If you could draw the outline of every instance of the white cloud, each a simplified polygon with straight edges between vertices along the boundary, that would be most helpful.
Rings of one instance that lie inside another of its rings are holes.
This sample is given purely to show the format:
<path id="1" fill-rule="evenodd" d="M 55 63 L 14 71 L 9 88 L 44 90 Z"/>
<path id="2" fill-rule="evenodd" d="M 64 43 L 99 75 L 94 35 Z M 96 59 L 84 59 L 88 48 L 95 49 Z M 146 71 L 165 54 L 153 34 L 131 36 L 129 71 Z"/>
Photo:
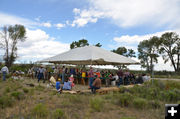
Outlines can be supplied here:
<path id="1" fill-rule="evenodd" d="M 58 28 L 56 29 L 60 29 L 66 26 L 64 25 L 66 24 L 57 23 L 59 24 L 55 24 L 55 26 Z M 66 21 L 66 23 L 67 23 L 67 22 Z"/>
<path id="2" fill-rule="evenodd" d="M 142 41 L 144 40 L 148 40 L 150 38 L 154 36 L 158 36 L 159 37 L 166 32 L 177 32 L 175 33 L 180 34 L 180 29 L 175 29 L 177 30 L 170 30 L 159 32 L 154 33 L 150 34 L 140 35 L 135 35 L 131 36 L 129 35 L 125 35 L 118 37 L 114 37 L 113 39 L 116 43 L 121 44 L 127 44 L 132 45 L 133 44 L 137 44 Z"/>
<path id="3" fill-rule="evenodd" d="M 69 44 L 64 43 L 57 41 L 54 40 L 55 38 L 49 36 L 46 32 L 39 29 L 33 30 L 31 30 L 27 29 L 27 38 L 25 42 L 22 42 L 18 44 L 18 55 L 20 56 L 18 60 L 23 61 L 34 61 L 43 59 L 48 57 L 53 56 L 59 53 L 61 53 L 68 50 L 69 48 Z"/>
<path id="4" fill-rule="evenodd" d="M 173 27 L 180 27 L 180 13 L 179 15 L 180 9 L 180 0 L 170 0 L 172 1 L 166 0 L 117 0 L 89 0 L 90 6 L 89 4 L 89 8 L 81 10 L 76 8 L 74 9 L 74 13 L 76 13 L 75 20 L 76 22 L 78 18 L 79 19 L 83 19 L 88 16 L 88 18 L 94 18 L 98 19 L 96 21 L 100 18 L 108 18 L 112 20 L 112 22 L 122 27 L 130 27 L 138 25 L 147 24 L 152 24 L 153 26 L 166 25 Z M 84 24 L 84 26 L 86 22 L 91 22 L 86 19 L 85 20 Z M 77 22 L 77 26 L 78 24 L 80 22 Z"/>
<path id="5" fill-rule="evenodd" d="M 46 22 L 42 23 L 42 26 L 50 28 L 52 26 L 50 22 Z"/>
<path id="6" fill-rule="evenodd" d="M 80 13 L 80 9 L 76 8 L 74 8 L 73 11 L 75 14 L 79 14 Z"/>
<path id="7" fill-rule="evenodd" d="M 5 25 L 10 25 L 21 24 L 26 26 L 27 27 L 32 27 L 36 25 L 38 25 L 38 23 L 31 20 L 25 18 L 19 17 L 13 15 L 7 14 L 0 12 L 0 27 L 4 26 Z"/>
<path id="8" fill-rule="evenodd" d="M 73 27 L 77 25 L 78 27 L 82 27 L 86 25 L 88 23 L 96 23 L 98 21 L 98 17 L 102 16 L 102 14 L 94 10 L 88 11 L 89 10 L 84 10 L 80 11 L 80 9 L 74 8 L 73 12 L 74 12 L 76 16 L 75 17 L 74 21 L 73 21 L 71 26 Z"/>

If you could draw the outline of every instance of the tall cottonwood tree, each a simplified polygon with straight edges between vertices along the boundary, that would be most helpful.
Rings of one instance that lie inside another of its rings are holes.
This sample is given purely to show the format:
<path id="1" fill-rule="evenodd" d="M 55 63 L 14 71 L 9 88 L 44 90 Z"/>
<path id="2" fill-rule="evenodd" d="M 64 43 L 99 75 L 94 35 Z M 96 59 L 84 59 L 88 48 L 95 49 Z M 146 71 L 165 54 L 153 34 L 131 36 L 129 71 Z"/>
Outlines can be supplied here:
<path id="1" fill-rule="evenodd" d="M 159 41 L 159 38 L 155 36 L 153 36 L 153 37 L 147 40 L 143 40 L 143 41 L 139 43 L 138 48 L 138 59 L 140 59 L 141 65 L 144 69 L 145 67 L 148 72 L 152 72 L 153 70 L 154 64 L 152 63 L 156 62 L 154 63 L 158 63 L 158 59 L 157 59 L 159 56 L 157 50 L 159 44 L 158 39 Z"/>
<path id="2" fill-rule="evenodd" d="M 170 60 L 173 67 L 175 71 L 176 72 L 180 72 L 180 39 L 178 34 L 174 32 L 167 32 L 163 34 L 162 35 L 159 40 L 160 43 L 159 48 L 159 52 L 163 57 L 165 63 L 169 61 Z"/>
<path id="3" fill-rule="evenodd" d="M 16 59 L 17 57 L 17 50 L 18 50 L 17 46 L 18 42 L 20 42 L 25 41 L 26 37 L 25 38 L 26 31 L 24 26 L 22 25 L 15 25 L 13 26 L 4 26 L 1 31 L 0 34 L 0 48 L 3 48 L 5 51 L 4 58 L 5 64 L 7 67 L 11 67 L 11 66 Z"/>

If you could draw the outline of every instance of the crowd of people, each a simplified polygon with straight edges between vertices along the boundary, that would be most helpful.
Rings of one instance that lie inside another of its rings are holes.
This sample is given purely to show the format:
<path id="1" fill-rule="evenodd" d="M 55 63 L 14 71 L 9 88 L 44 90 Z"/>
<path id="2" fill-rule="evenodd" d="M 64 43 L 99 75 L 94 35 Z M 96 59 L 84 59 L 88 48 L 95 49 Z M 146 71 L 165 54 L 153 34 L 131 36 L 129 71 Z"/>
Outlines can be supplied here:
<path id="1" fill-rule="evenodd" d="M 92 92 L 95 92 L 95 90 L 100 88 L 102 84 L 108 87 L 111 85 L 116 86 L 134 84 L 140 84 L 150 79 L 150 75 L 143 74 L 139 74 L 135 75 L 127 70 L 124 70 L 124 71 L 120 69 L 117 71 L 103 70 L 99 70 L 91 67 L 88 69 L 84 68 L 78 69 L 80 68 L 70 67 L 70 68 L 63 66 L 58 66 L 46 67 L 42 65 L 43 66 L 37 67 L 35 67 L 35 66 L 29 69 L 27 73 L 29 77 L 30 77 L 33 79 L 37 79 L 38 82 L 43 81 L 44 84 L 46 82 L 44 81 L 49 81 L 51 84 L 55 86 L 57 90 L 71 90 L 75 85 L 76 84 L 88 85 Z M 7 67 L 5 65 L 1 70 L 1 71 L 3 75 L 3 80 L 5 80 L 6 75 L 9 71 Z"/>
<path id="2" fill-rule="evenodd" d="M 100 88 L 102 84 L 108 87 L 111 85 L 116 86 L 134 84 L 140 84 L 150 79 L 150 76 L 145 74 L 141 74 L 135 75 L 127 70 L 124 71 L 120 69 L 118 71 L 102 70 L 101 71 L 96 69 L 93 69 L 91 66 L 89 69 L 81 68 L 83 69 L 73 68 L 75 67 L 68 68 L 64 66 L 59 67 L 61 66 L 56 67 L 54 66 L 50 68 L 47 68 L 43 66 L 38 67 L 32 67 L 28 72 L 29 76 L 30 76 L 33 78 L 37 78 L 38 80 L 37 79 L 38 83 L 41 79 L 43 82 L 43 83 L 48 80 L 56 85 L 56 89 L 59 90 L 60 90 L 60 86 L 57 85 L 63 84 L 63 86 L 61 89 L 67 90 L 71 90 L 74 85 L 76 84 L 89 85 L 89 88 L 92 89 L 92 92 L 95 92 L 95 90 Z"/>

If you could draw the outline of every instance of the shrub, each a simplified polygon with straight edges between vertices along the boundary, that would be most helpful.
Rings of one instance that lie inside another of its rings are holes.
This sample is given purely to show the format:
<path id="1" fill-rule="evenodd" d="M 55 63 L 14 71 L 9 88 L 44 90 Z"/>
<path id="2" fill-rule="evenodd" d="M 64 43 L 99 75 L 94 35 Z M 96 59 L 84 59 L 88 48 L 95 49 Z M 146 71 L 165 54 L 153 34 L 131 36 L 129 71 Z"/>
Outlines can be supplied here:
<path id="1" fill-rule="evenodd" d="M 10 88 L 8 87 L 6 87 L 4 92 L 5 94 L 10 92 Z"/>
<path id="2" fill-rule="evenodd" d="M 0 107 L 3 108 L 9 107 L 13 105 L 13 101 L 11 97 L 9 96 L 3 96 L 1 97 L 0 98 Z"/>
<path id="3" fill-rule="evenodd" d="M 78 95 L 69 95 L 69 101 L 73 103 L 82 103 L 84 101 L 82 97 L 81 95 L 81 97 Z"/>
<path id="4" fill-rule="evenodd" d="M 32 95 L 34 95 L 34 90 L 36 89 L 33 88 L 29 90 L 29 94 Z"/>
<path id="5" fill-rule="evenodd" d="M 120 87 L 119 90 L 120 93 L 124 93 L 128 90 L 124 87 Z"/>
<path id="6" fill-rule="evenodd" d="M 146 100 L 142 98 L 135 98 L 133 101 L 133 106 L 136 108 L 142 109 L 147 107 L 147 100 Z"/>
<path id="7" fill-rule="evenodd" d="M 151 100 L 153 101 L 149 101 L 148 104 L 151 108 L 156 109 L 160 108 L 161 105 L 159 101 L 155 100 Z"/>
<path id="8" fill-rule="evenodd" d="M 61 109 L 56 109 L 53 113 L 53 118 L 56 119 L 65 119 L 66 117 L 64 113 Z"/>
<path id="9" fill-rule="evenodd" d="M 39 91 L 42 91 L 46 88 L 40 85 L 36 86 L 35 89 Z"/>
<path id="10" fill-rule="evenodd" d="M 32 113 L 34 116 L 40 118 L 44 118 L 48 116 L 48 114 L 49 114 L 47 109 L 46 106 L 40 103 L 41 104 L 38 104 L 33 108 Z"/>
<path id="11" fill-rule="evenodd" d="M 24 99 L 24 93 L 20 92 L 12 92 L 11 95 L 12 96 L 16 99 L 19 100 Z"/>
<path id="12" fill-rule="evenodd" d="M 92 110 L 93 108 L 93 110 L 98 112 L 102 111 L 102 110 L 104 106 L 104 101 L 100 98 L 94 98 L 90 100 L 90 106 Z"/>
<path id="13" fill-rule="evenodd" d="M 117 98 L 118 99 L 114 98 L 114 99 L 118 101 L 115 101 L 115 103 L 119 105 L 124 107 L 125 106 L 129 106 L 130 102 L 131 104 L 132 99 L 132 95 L 128 93 L 123 93 L 125 94 L 119 94 Z"/>
<path id="14" fill-rule="evenodd" d="M 29 91 L 27 88 L 23 88 L 23 92 L 26 93 L 30 92 Z"/>
<path id="15" fill-rule="evenodd" d="M 164 101 L 174 102 L 178 101 L 179 97 L 180 98 L 179 94 L 180 95 L 180 93 L 178 93 L 178 90 L 176 89 L 172 90 L 169 90 L 164 93 L 165 95 L 164 99 L 166 100 Z"/>

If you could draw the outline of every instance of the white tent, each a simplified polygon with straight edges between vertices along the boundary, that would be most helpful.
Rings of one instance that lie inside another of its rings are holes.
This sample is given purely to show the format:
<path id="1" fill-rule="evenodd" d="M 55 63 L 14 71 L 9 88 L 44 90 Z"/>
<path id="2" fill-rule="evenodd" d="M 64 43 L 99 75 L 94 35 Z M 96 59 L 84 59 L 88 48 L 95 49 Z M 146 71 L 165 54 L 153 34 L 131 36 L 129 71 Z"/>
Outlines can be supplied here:
<path id="1" fill-rule="evenodd" d="M 84 47 L 76 48 L 63 53 L 57 55 L 40 61 L 41 62 L 57 63 L 62 64 L 72 64 L 79 65 L 77 64 L 84 65 L 113 65 L 130 64 L 137 64 L 139 63 L 131 59 L 124 56 L 120 55 L 117 54 L 103 49 L 99 47 L 93 46 L 86 46 Z"/>

